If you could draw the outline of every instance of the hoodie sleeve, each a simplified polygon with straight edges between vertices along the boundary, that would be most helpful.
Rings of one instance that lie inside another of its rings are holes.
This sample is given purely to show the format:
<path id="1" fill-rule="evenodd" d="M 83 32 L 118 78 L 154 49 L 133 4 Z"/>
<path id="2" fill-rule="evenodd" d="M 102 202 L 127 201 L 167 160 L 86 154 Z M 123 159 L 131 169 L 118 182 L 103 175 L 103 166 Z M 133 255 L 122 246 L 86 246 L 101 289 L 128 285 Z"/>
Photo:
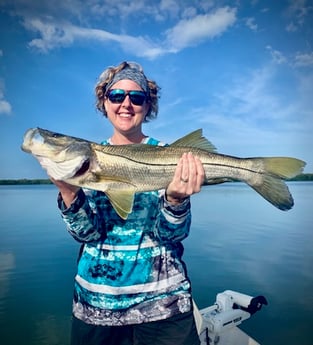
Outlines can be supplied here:
<path id="1" fill-rule="evenodd" d="M 89 242 L 97 240 L 105 236 L 106 233 L 103 221 L 98 217 L 98 213 L 96 205 L 96 198 L 97 192 L 93 193 L 95 197 L 91 198 L 81 189 L 80 189 L 75 199 L 67 209 L 60 194 L 58 196 L 58 206 L 61 211 L 61 215 L 66 225 L 68 231 L 77 241 L 82 242 Z"/>
<path id="2" fill-rule="evenodd" d="M 191 211 L 190 198 L 186 198 L 181 204 L 175 206 L 171 204 L 166 200 L 164 191 L 160 191 L 160 210 L 158 219 L 155 225 L 154 232 L 155 237 L 159 239 L 162 242 L 179 242 L 186 238 L 189 234 L 191 221 Z"/>

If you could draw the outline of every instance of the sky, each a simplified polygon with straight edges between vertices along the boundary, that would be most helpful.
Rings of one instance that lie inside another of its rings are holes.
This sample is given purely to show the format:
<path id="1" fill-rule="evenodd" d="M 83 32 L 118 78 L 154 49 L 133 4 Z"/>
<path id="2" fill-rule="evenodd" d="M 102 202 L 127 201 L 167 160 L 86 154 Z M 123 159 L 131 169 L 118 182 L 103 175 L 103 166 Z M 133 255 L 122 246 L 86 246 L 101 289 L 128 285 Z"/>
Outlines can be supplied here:
<path id="1" fill-rule="evenodd" d="M 112 130 L 110 123 L 95 108 L 94 87 L 101 72 L 106 68 L 124 61 L 135 61 L 142 65 L 148 78 L 155 80 L 161 88 L 158 119 L 144 125 L 144 133 L 169 143 L 193 130 L 203 128 L 203 133 L 217 148 L 218 152 L 241 157 L 262 156 L 293 156 L 307 161 L 305 172 L 313 174 L 313 0 L 252 0 L 248 1 L 180 0 L 115 0 L 58 0 L 0 0 L 0 178 L 45 178 L 46 174 L 34 158 L 20 149 L 25 131 L 31 127 L 38 127 L 98 142 L 110 137 Z"/>

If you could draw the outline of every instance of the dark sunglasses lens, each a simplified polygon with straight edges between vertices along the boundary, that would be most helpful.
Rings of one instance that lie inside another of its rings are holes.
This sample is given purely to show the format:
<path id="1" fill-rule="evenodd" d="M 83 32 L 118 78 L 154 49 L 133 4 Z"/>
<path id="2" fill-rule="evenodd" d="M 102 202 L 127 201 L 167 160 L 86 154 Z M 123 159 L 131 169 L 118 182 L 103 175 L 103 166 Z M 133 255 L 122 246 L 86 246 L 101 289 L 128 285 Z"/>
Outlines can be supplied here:
<path id="1" fill-rule="evenodd" d="M 131 102 L 135 105 L 142 105 L 144 102 L 146 98 L 146 94 L 142 91 L 131 91 L 127 93 L 123 90 L 115 89 L 109 92 L 108 95 L 109 100 L 113 103 L 119 104 L 123 102 L 125 99 L 127 94 L 129 95 Z"/>
<path id="2" fill-rule="evenodd" d="M 130 91 L 129 94 L 130 99 L 133 104 L 136 105 L 142 105 L 144 102 L 146 98 L 146 96 L 144 92 L 138 91 Z"/>
<path id="3" fill-rule="evenodd" d="M 125 91 L 121 90 L 111 90 L 108 94 L 108 96 L 109 100 L 113 103 L 122 103 L 124 100 L 126 96 L 126 95 Z"/>

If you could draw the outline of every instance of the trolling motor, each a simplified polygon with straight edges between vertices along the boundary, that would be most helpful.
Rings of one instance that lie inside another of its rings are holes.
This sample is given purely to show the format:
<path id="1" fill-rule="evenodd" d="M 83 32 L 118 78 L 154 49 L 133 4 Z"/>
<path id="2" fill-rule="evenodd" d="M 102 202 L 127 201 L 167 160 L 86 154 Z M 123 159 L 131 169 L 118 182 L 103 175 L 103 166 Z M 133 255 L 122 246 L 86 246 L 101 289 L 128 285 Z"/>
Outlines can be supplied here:
<path id="1" fill-rule="evenodd" d="M 198 332 L 201 340 L 201 344 L 211 345 L 220 343 L 221 337 L 225 335 L 226 333 L 242 323 L 242 322 L 261 309 L 263 305 L 268 305 L 267 301 L 264 296 L 260 296 L 254 297 L 231 290 L 227 290 L 217 294 L 215 304 L 199 311 L 196 306 L 194 311 Z"/>

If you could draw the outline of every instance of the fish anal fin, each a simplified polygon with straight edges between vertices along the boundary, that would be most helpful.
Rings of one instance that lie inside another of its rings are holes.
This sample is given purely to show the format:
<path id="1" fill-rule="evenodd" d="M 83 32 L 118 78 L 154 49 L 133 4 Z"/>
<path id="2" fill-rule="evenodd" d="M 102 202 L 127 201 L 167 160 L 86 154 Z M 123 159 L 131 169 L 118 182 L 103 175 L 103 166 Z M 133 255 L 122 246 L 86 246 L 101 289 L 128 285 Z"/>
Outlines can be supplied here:
<path id="1" fill-rule="evenodd" d="M 170 145 L 170 146 L 175 147 L 190 147 L 205 150 L 209 152 L 216 152 L 216 149 L 214 145 L 207 139 L 202 135 L 202 129 L 198 129 L 177 140 Z"/>
<path id="2" fill-rule="evenodd" d="M 132 211 L 133 206 L 134 196 L 137 191 L 136 186 L 126 181 L 122 181 L 118 179 L 111 179 L 104 178 L 96 174 L 89 178 L 86 185 L 82 184 L 83 188 L 92 189 L 104 192 L 107 196 L 112 206 L 117 213 L 121 218 L 125 220 Z"/>

